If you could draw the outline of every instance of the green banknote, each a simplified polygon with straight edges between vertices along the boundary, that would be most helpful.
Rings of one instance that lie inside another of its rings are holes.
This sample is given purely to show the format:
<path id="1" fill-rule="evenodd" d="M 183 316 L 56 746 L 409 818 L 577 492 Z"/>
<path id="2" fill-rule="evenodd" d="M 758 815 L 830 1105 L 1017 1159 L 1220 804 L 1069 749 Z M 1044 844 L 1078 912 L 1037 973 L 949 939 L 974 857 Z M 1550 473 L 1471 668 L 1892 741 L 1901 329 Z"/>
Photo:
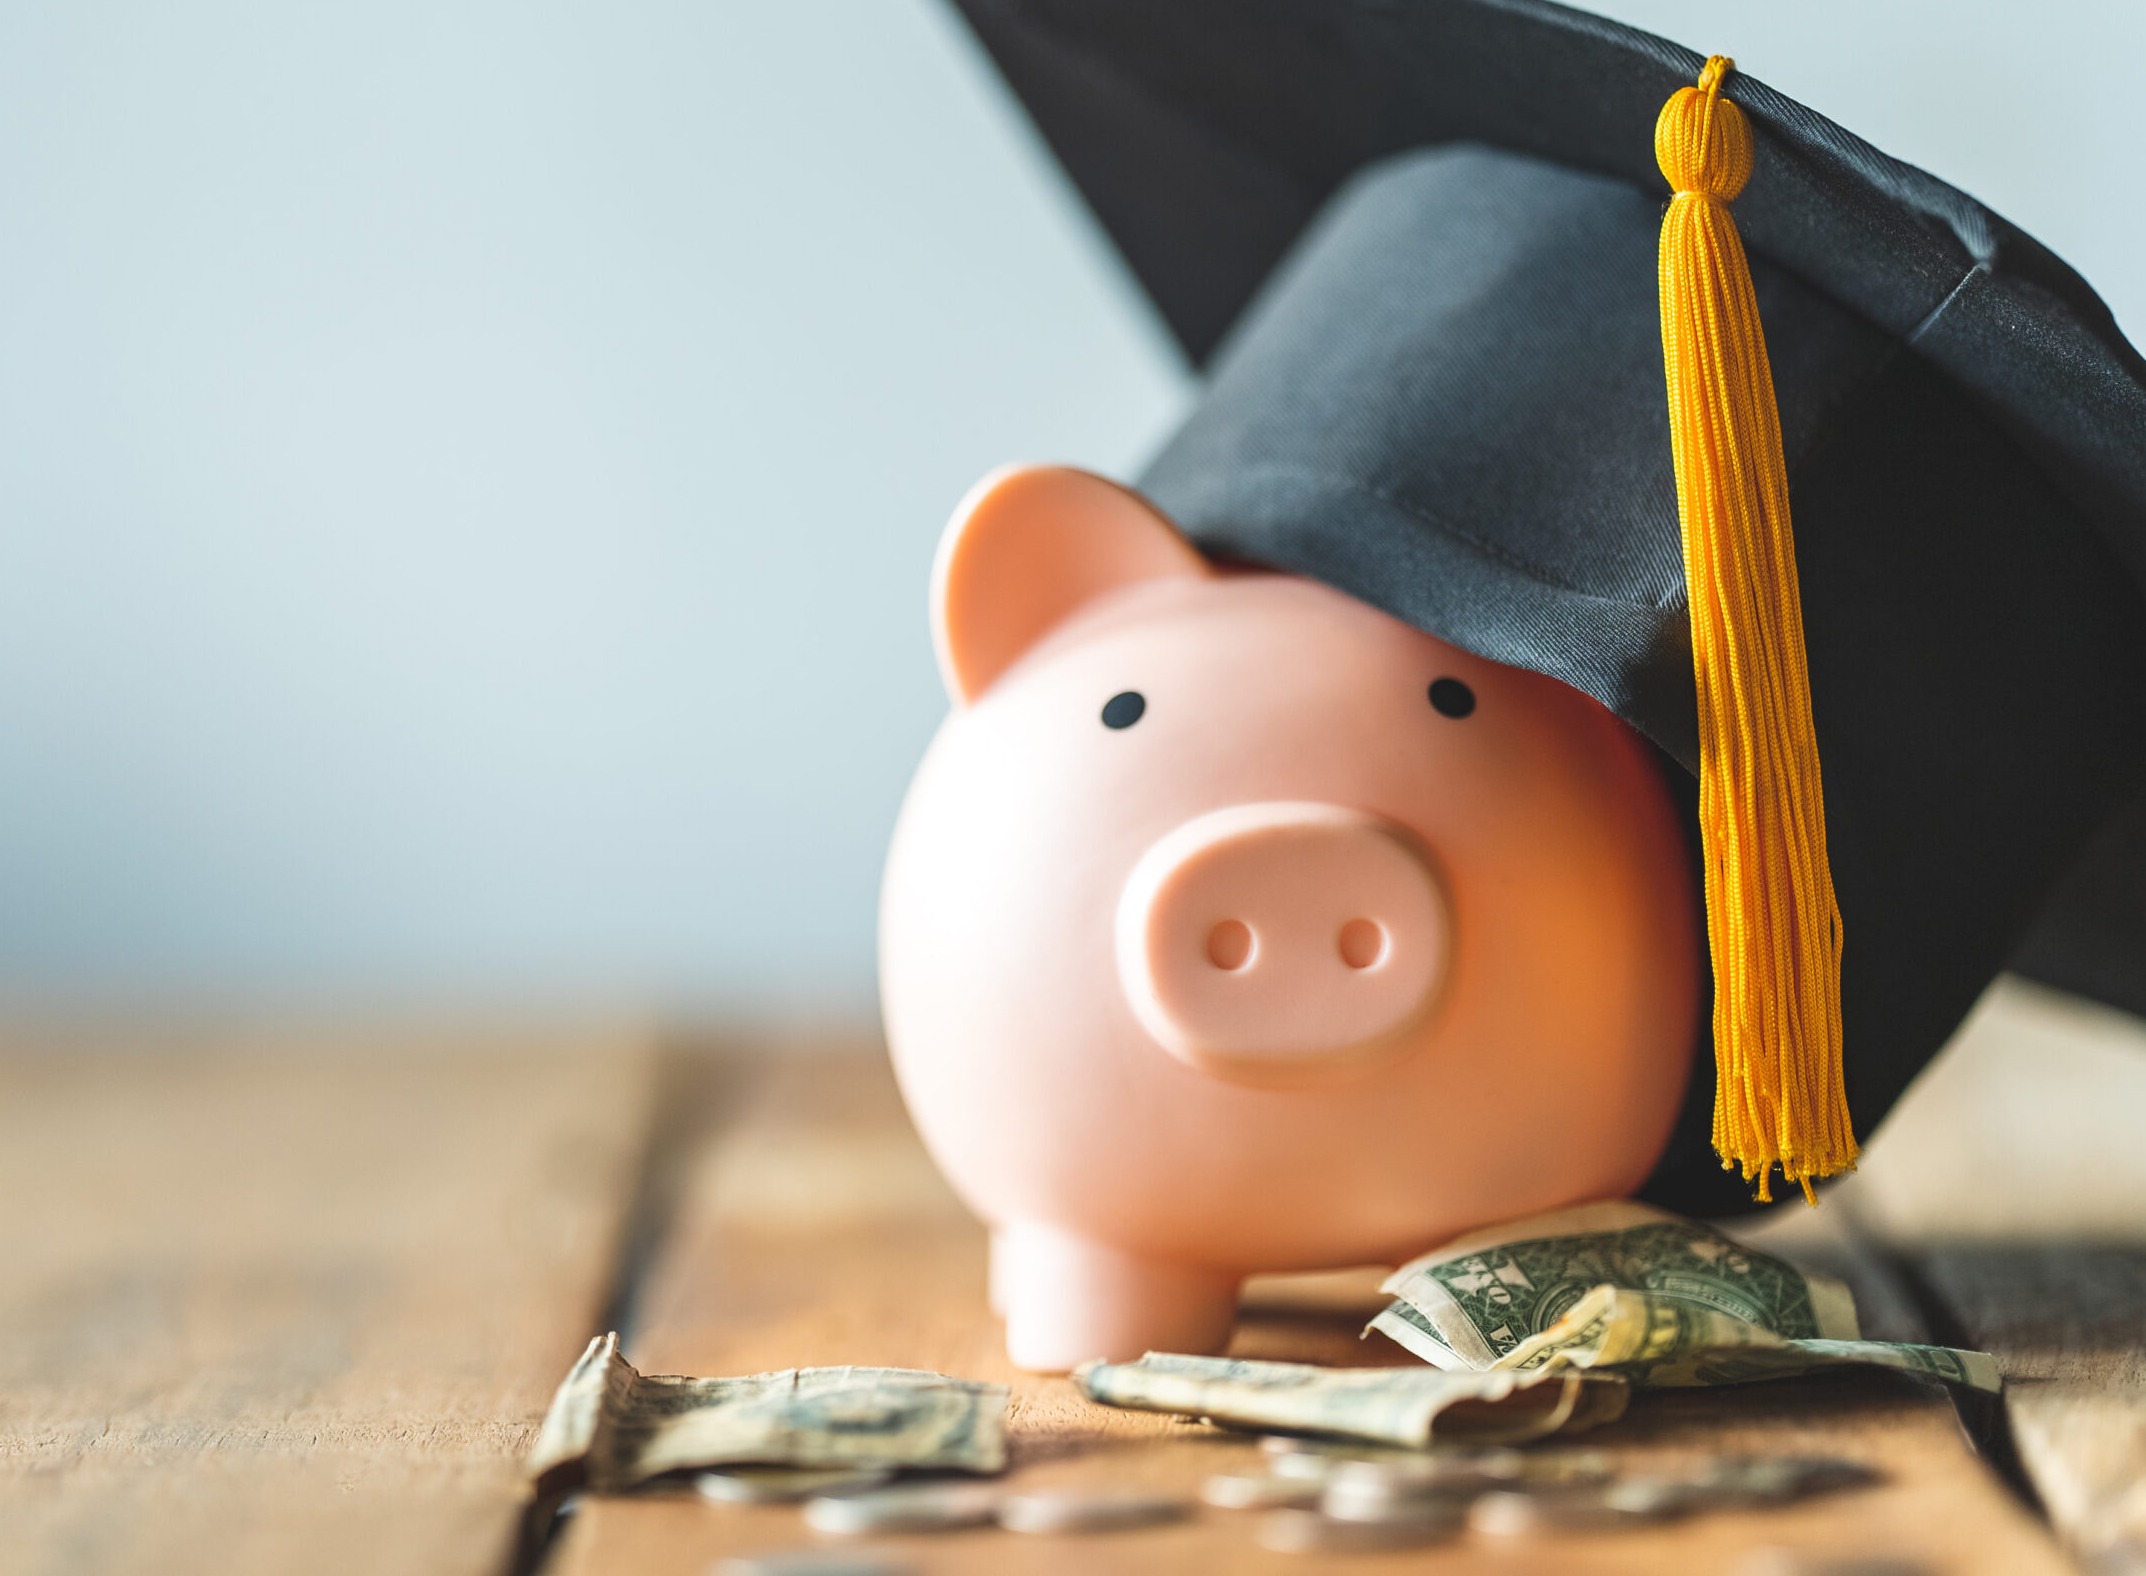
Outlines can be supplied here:
<path id="1" fill-rule="evenodd" d="M 1006 1464 L 1003 1419 L 1009 1393 L 1005 1386 L 912 1370 L 864 1367 L 807 1368 L 736 1377 L 700 1378 L 640 1374 L 620 1356 L 616 1334 L 594 1339 L 559 1388 L 540 1430 L 528 1467 L 543 1493 L 581 1485 L 600 1492 L 624 1489 L 669 1471 L 750 1463 L 810 1467 L 885 1467 L 996 1472 Z"/>
<path id="2" fill-rule="evenodd" d="M 1151 1352 L 1134 1363 L 1087 1363 L 1073 1377 L 1086 1396 L 1102 1404 L 1197 1417 L 1240 1428 L 1315 1435 L 1410 1448 L 1426 1448 L 1433 1440 L 1505 1445 L 1592 1427 L 1622 1414 L 1628 1389 L 1621 1380 L 1569 1369 L 1470 1373 L 1407 1368 L 1341 1369 L 1304 1364 Z"/>
<path id="3" fill-rule="evenodd" d="M 1999 1388 L 1996 1366 L 1987 1355 L 1925 1345 L 1861 1341 L 1851 1296 L 1840 1283 L 1738 1243 L 1708 1227 L 1634 1202 L 1610 1200 L 1471 1234 L 1401 1268 L 1384 1286 L 1397 1300 L 1370 1325 L 1440 1369 L 1477 1372 L 1576 1369 L 1619 1374 L 1639 1386 L 1717 1385 L 1783 1377 L 1831 1366 L 1874 1366 L 1918 1373 L 1985 1390 Z"/>
<path id="4" fill-rule="evenodd" d="M 1705 1226 L 1635 1202 L 1606 1200 L 1469 1234 L 1400 1268 L 1382 1287 L 1414 1311 L 1417 1338 L 1402 1342 L 1437 1367 L 1466 1370 L 1489 1370 L 1523 1342 L 1551 1327 L 1598 1285 L 1651 1292 L 1792 1338 L 1855 1339 L 1859 1334 L 1851 1297 L 1841 1284 L 1743 1246 Z"/>
<path id="5" fill-rule="evenodd" d="M 1875 1366 L 1920 1374 L 1991 1392 L 2001 1384 L 1994 1361 L 1986 1354 L 1928 1345 L 1819 1338 L 1784 1338 L 1753 1323 L 1666 1296 L 1603 1285 L 1593 1288 L 1555 1324 L 1512 1349 L 1491 1371 L 1531 1372 L 1571 1368 L 1617 1373 L 1639 1387 L 1711 1386 L 1787 1377 L 1831 1366 Z"/>

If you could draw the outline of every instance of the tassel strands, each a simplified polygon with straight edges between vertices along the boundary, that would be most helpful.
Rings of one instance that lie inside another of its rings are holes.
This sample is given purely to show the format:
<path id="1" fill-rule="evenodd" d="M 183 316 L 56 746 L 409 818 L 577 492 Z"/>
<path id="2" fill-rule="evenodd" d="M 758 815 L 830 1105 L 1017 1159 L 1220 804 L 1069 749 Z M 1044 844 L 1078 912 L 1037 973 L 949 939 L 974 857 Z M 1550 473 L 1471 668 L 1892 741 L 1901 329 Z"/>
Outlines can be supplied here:
<path id="1" fill-rule="evenodd" d="M 1664 106 L 1655 131 L 1656 157 L 1673 190 L 1662 227 L 1659 257 L 1661 329 L 1697 683 L 1705 895 L 1715 994 L 1713 1035 L 1718 1071 L 1713 1141 L 1725 1167 L 1738 1168 L 1764 1201 L 1775 1165 L 1814 1202 L 1810 1181 L 1853 1168 L 1858 1153 L 1843 1086 L 1840 996 L 1841 920 L 1831 878 L 1779 417 L 1749 266 L 1728 208 L 1753 170 L 1750 123 L 1720 91 L 1733 62 L 1718 55 Z"/>

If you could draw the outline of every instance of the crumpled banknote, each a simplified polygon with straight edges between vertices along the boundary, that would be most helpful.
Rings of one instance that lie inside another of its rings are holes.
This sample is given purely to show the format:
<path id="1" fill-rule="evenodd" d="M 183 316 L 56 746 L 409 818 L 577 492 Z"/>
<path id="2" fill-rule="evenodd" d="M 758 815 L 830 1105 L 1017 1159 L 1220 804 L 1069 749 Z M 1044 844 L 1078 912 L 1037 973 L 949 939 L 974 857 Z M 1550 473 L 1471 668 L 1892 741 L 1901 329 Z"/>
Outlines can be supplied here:
<path id="1" fill-rule="evenodd" d="M 1239 1428 L 1313 1435 L 1419 1449 L 1437 1440 L 1505 1445 L 1592 1427 L 1622 1414 L 1628 1389 L 1617 1379 L 1574 1372 L 1447 1372 L 1418 1368 L 1333 1368 L 1304 1364 L 1150 1352 L 1134 1363 L 1086 1363 L 1073 1377 L 1085 1395 L 1102 1404 L 1196 1417 Z"/>
<path id="2" fill-rule="evenodd" d="M 1711 1228 L 1635 1201 L 1593 1203 L 1472 1233 L 1400 1268 L 1382 1287 L 1397 1299 L 1369 1325 L 1448 1373 L 1572 1371 L 1618 1374 L 1641 1387 L 1706 1386 L 1787 1377 L 1824 1367 L 1871 1366 L 1915 1373 L 1990 1392 L 2001 1387 L 1996 1363 L 1986 1354 L 1924 1344 L 1862 1341 L 1851 1295 L 1840 1282 L 1736 1242 Z"/>
<path id="3" fill-rule="evenodd" d="M 642 1375 L 621 1357 L 616 1333 L 594 1339 L 557 1390 L 527 1463 L 540 1495 L 580 1488 L 615 1493 L 671 1471 L 750 1463 L 810 1467 L 877 1467 L 997 1473 L 1005 1466 L 1004 1418 L 1009 1392 L 1005 1386 L 914 1370 L 867 1367 L 822 1367 L 722 1378 Z"/>

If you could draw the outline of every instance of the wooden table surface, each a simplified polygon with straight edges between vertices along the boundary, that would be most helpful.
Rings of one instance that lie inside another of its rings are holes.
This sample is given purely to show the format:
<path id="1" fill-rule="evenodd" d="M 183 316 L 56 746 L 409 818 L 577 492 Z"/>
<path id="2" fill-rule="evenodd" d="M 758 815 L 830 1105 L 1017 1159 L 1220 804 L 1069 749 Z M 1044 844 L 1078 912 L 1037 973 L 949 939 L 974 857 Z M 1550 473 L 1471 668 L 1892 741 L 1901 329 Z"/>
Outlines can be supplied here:
<path id="1" fill-rule="evenodd" d="M 699 1575 L 725 1554 L 810 1544 L 794 1508 L 713 1506 L 678 1492 L 583 1500 L 559 1518 L 532 1518 L 520 1464 L 552 1388 L 590 1335 L 615 1326 L 643 1371 L 721 1374 L 817 1363 L 891 1363 L 1011 1382 L 1012 1482 L 1194 1486 L 1255 1454 L 1244 1439 L 1194 1424 L 1088 1406 L 1065 1381 L 1013 1374 L 983 1302 L 983 1237 L 923 1157 L 869 1035 L 757 1036 L 687 1042 L 640 1032 L 418 1032 L 346 1027 L 336 1032 L 199 1034 L 183 1041 L 23 1030 L 0 1050 L 0 1572 L 306 1572 Z M 1862 1374 L 1637 1399 L 1628 1417 L 1587 1439 L 1633 1463 L 1727 1450 L 1851 1455 L 1879 1470 L 1878 1485 L 1784 1510 L 1714 1515 L 1647 1531 L 1323 1560 L 1261 1552 L 1244 1517 L 1212 1510 L 1174 1528 L 1083 1538 L 980 1532 L 875 1543 L 930 1571 L 1757 1571 L 1762 1548 L 1941 1572 L 2146 1571 L 2146 1025 L 2015 984 L 2002 985 L 1822 1210 L 1786 1209 L 1757 1229 L 1758 1240 L 1851 1277 L 1872 1334 L 1977 1344 L 1998 1354 L 2009 1378 L 2004 1402 L 1967 1408 L 1918 1381 Z M 1340 1363 L 1402 1362 L 1396 1348 L 1355 1337 L 1373 1297 L 1365 1275 L 1254 1285 L 1236 1351 Z"/>

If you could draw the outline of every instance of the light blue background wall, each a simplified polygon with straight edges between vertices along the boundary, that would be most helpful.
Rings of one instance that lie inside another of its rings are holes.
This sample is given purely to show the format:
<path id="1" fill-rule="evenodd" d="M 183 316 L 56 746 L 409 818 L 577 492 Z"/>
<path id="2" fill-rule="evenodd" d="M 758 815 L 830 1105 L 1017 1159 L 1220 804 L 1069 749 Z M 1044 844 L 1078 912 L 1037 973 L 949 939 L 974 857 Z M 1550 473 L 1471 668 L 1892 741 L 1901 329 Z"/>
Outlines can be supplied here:
<path id="1" fill-rule="evenodd" d="M 968 481 L 1006 457 L 1058 457 L 1124 473 L 1164 434 L 1191 391 L 1163 337 L 955 23 L 929 0 L 568 4 L 17 3 L 0 8 L 0 993 L 26 998 L 411 999 L 842 1009 L 868 1004 L 877 864 L 905 776 L 942 709 L 921 616 L 935 532 Z M 1701 46 L 1732 49 L 1757 74 L 1985 198 L 2076 262 L 2135 330 L 2146 323 L 2146 130 L 2123 85 L 2146 64 L 2146 7 L 2120 0 L 1926 4 L 1904 0 L 1620 0 L 1614 13 Z"/>

